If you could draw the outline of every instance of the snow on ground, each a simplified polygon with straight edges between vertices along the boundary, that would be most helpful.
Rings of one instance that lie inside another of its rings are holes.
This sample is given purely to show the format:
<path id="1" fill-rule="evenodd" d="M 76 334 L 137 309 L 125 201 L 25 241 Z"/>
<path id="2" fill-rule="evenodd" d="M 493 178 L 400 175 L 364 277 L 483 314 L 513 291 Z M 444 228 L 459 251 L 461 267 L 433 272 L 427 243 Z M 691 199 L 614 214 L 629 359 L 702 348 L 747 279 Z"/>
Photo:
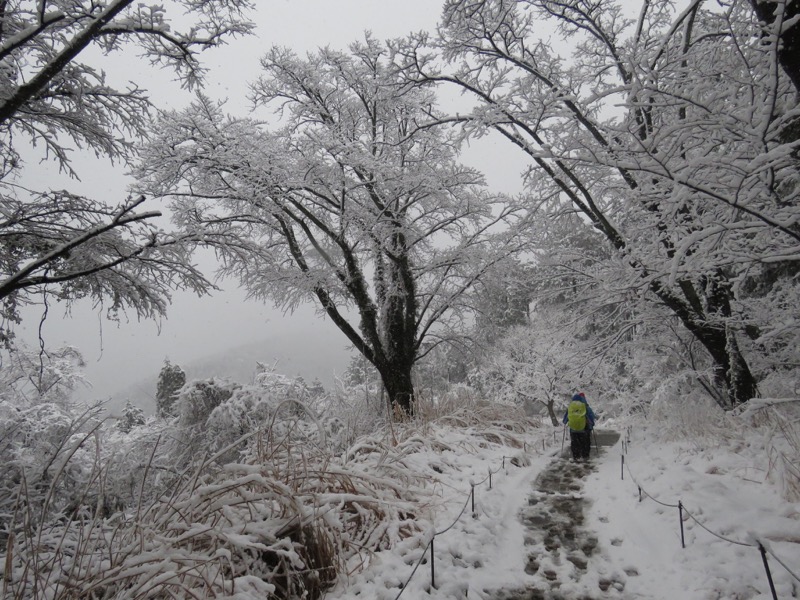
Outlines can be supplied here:
<path id="1" fill-rule="evenodd" d="M 709 440 L 683 443 L 660 441 L 654 427 L 632 430 L 623 470 L 621 445 L 603 457 L 596 472 L 587 479 L 586 492 L 592 501 L 590 525 L 597 531 L 605 565 L 597 567 L 604 569 L 634 568 L 639 576 L 627 578 L 626 592 L 634 598 L 741 599 L 772 597 L 765 567 L 757 543 L 772 552 L 767 557 L 778 598 L 800 598 L 800 581 L 776 561 L 781 560 L 796 575 L 800 575 L 800 504 L 783 501 L 776 488 L 764 479 L 765 458 L 744 452 L 744 440 L 728 439 L 719 444 Z M 681 541 L 681 514 L 683 521 L 685 549 Z M 639 486 L 643 497 L 639 502 Z"/>
<path id="2" fill-rule="evenodd" d="M 368 569 L 343 581 L 326 598 L 394 598 L 405 584 L 419 559 L 425 554 L 425 564 L 421 564 L 402 595 L 403 598 L 430 598 L 431 566 L 424 551 L 433 531 L 444 532 L 434 538 L 436 590 L 432 590 L 433 597 L 448 598 L 463 596 L 467 589 L 495 585 L 513 576 L 521 582 L 524 578 L 524 555 L 518 551 L 522 543 L 522 529 L 516 516 L 537 474 L 550 461 L 554 443 L 552 435 L 548 435 L 547 455 L 542 452 L 542 435 L 530 436 L 530 441 L 538 443 L 537 451 L 529 447 L 515 448 L 497 444 L 485 443 L 482 448 L 473 441 L 465 447 L 464 435 L 455 429 L 450 434 L 439 432 L 449 449 L 435 454 L 416 454 L 406 459 L 435 466 L 435 470 L 440 473 L 440 483 L 434 483 L 442 502 L 430 506 L 428 527 L 422 536 L 408 539 L 392 551 L 386 551 L 373 555 Z M 523 467 L 514 466 L 513 462 L 530 463 Z M 473 514 L 473 497 L 470 493 L 473 482 L 475 486 Z M 490 469 L 492 473 L 491 490 L 488 479 Z"/>
<path id="3" fill-rule="evenodd" d="M 574 465 L 561 456 L 562 430 L 547 427 L 529 432 L 523 449 L 482 442 L 469 445 L 464 430 L 438 431 L 445 451 L 418 454 L 407 459 L 436 466 L 441 478 L 434 484 L 441 501 L 428 506 L 426 533 L 405 540 L 399 546 L 370 556 L 367 567 L 351 574 L 326 595 L 326 600 L 459 598 L 504 600 L 531 598 L 647 598 L 655 600 L 768 599 L 772 597 L 758 542 L 764 544 L 778 598 L 800 598 L 800 504 L 784 501 L 766 475 L 767 461 L 757 439 L 749 440 L 736 435 L 664 441 L 660 427 L 620 421 L 601 423 L 602 428 L 621 432 L 623 438 L 591 459 L 590 466 Z M 550 473 L 573 469 L 579 478 L 564 498 L 584 499 L 582 535 L 593 543 L 584 565 L 556 549 L 552 557 L 538 557 L 536 568 L 529 568 L 532 534 L 520 520 L 521 512 L 542 495 L 536 489 L 538 476 L 549 469 Z M 432 531 L 438 532 L 434 539 L 435 588 L 431 586 L 430 541 Z M 679 500 L 683 506 L 685 549 L 681 545 Z M 473 483 L 475 487 L 474 513 L 469 493 Z M 491 490 L 487 477 L 493 471 Z"/>

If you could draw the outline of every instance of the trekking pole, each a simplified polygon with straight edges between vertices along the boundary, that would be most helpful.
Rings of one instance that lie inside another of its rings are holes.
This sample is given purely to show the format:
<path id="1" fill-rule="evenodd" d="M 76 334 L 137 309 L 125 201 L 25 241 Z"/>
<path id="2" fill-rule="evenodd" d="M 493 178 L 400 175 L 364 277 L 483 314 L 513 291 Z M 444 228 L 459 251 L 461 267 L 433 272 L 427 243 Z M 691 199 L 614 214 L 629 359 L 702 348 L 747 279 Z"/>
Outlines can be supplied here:
<path id="1" fill-rule="evenodd" d="M 599 457 L 599 448 L 596 433 L 596 432 L 593 428 L 592 433 L 593 437 L 594 437 L 596 452 L 596 453 Z"/>
<path id="2" fill-rule="evenodd" d="M 561 450 L 561 454 L 563 454 L 563 450 L 566 436 L 566 431 L 567 427 L 565 426 L 564 425 L 563 432 Z"/>

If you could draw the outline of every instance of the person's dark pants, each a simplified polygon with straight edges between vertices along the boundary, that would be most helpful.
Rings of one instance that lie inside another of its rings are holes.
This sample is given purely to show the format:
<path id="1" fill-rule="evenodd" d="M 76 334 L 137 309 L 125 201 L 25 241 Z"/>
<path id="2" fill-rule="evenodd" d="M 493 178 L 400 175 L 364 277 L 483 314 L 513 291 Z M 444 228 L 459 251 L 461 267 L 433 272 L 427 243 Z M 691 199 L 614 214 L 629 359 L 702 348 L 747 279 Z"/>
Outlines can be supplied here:
<path id="1" fill-rule="evenodd" d="M 574 431 L 570 430 L 571 448 L 573 459 L 577 460 L 583 458 L 589 458 L 591 443 L 591 431 L 587 429 L 583 431 Z"/>

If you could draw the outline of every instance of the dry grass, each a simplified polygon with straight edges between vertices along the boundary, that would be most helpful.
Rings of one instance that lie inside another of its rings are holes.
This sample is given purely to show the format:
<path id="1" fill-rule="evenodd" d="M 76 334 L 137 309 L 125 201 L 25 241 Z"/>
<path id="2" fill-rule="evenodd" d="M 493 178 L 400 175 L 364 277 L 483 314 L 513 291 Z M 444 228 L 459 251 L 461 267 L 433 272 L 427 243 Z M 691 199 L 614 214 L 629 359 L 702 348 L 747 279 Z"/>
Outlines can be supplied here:
<path id="1" fill-rule="evenodd" d="M 201 598 L 227 596 L 245 591 L 282 598 L 319 598 L 343 570 L 348 557 L 385 548 L 418 531 L 414 511 L 414 492 L 406 483 L 415 477 L 410 472 L 398 480 L 375 475 L 390 470 L 396 475 L 403 470 L 391 458 L 383 467 L 356 462 L 353 469 L 334 464 L 322 448 L 292 442 L 289 434 L 279 437 L 263 432 L 244 441 L 252 443 L 252 458 L 248 463 L 219 466 L 212 455 L 179 478 L 175 477 L 167 490 L 152 501 L 109 516 L 101 510 L 102 499 L 94 510 L 75 510 L 54 519 L 31 513 L 28 489 L 20 487 L 4 555 L 3 597 L 8 599 L 149 598 Z M 87 499 L 102 494 L 103 483 L 97 478 L 84 495 Z"/>
<path id="2" fill-rule="evenodd" d="M 19 484 L 7 524 L 6 548 L 0 558 L 4 561 L 3 598 L 18 600 L 197 598 L 244 596 L 317 599 L 341 576 L 359 568 L 374 552 L 392 547 L 410 537 L 423 534 L 424 520 L 420 514 L 442 499 L 434 492 L 437 466 L 411 459 L 417 453 L 470 452 L 488 443 L 522 448 L 522 434 L 537 425 L 512 407 L 498 406 L 469 397 L 455 396 L 420 406 L 420 416 L 360 439 L 343 453 L 326 443 L 322 424 L 294 419 L 274 421 L 199 461 L 185 472 L 154 476 L 168 462 L 172 442 L 152 445 L 147 459 L 135 471 L 140 482 L 132 504 L 116 511 L 108 491 L 115 477 L 129 481 L 130 473 L 116 473 L 101 463 L 99 443 L 91 477 L 66 510 L 35 511 L 37 492 Z M 64 446 L 51 487 L 50 497 L 63 485 L 78 448 Z M 242 456 L 239 463 L 223 464 L 227 456 Z M 85 452 L 88 437 L 78 443 Z M 462 431 L 454 443 L 453 430 Z M 150 488 L 158 480 L 162 488 Z M 128 456 L 125 465 L 135 464 Z"/>

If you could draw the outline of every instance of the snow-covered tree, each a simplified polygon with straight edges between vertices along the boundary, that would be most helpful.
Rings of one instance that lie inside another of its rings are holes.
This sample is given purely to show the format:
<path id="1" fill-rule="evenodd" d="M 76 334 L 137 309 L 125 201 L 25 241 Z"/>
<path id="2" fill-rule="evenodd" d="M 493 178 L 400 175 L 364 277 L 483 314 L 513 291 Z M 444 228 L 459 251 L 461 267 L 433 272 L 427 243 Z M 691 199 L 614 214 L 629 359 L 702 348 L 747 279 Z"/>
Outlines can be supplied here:
<path id="1" fill-rule="evenodd" d="M 14 348 L 0 351 L 0 400 L 24 408 L 39 404 L 52 403 L 66 410 L 72 406 L 71 398 L 74 391 L 81 386 L 90 387 L 82 372 L 85 363 L 82 355 L 75 347 L 67 346 L 47 351 L 43 349 L 35 351 L 17 344 Z"/>
<path id="2" fill-rule="evenodd" d="M 272 49 L 262 60 L 264 75 L 253 86 L 253 100 L 258 107 L 277 106 L 283 127 L 272 131 L 255 120 L 226 117 L 220 108 L 203 97 L 187 110 L 166 114 L 154 132 L 138 174 L 143 192 L 171 197 L 177 221 L 188 230 L 229 237 L 230 242 L 216 245 L 224 274 L 237 277 L 253 296 L 271 300 L 288 309 L 312 299 L 379 372 L 391 403 L 410 413 L 413 403 L 412 367 L 429 348 L 447 338 L 450 329 L 461 326 L 467 306 L 464 295 L 500 260 L 518 251 L 523 244 L 517 230 L 525 223 L 522 211 L 509 199 L 487 195 L 481 174 L 456 162 L 456 134 L 432 123 L 437 117 L 433 94 L 397 81 L 382 45 L 369 38 L 346 54 L 323 49 L 303 59 L 284 49 Z"/>
<path id="3" fill-rule="evenodd" d="M 156 399 L 156 416 L 163 419 L 175 416 L 175 410 L 174 406 L 180 390 L 186 383 L 186 376 L 180 365 L 173 365 L 167 358 L 159 374 L 157 382 Z"/>
<path id="4" fill-rule="evenodd" d="M 748 361 L 748 328 L 758 322 L 756 337 L 764 337 L 779 321 L 746 312 L 744 283 L 757 277 L 775 263 L 783 266 L 785 284 L 791 287 L 799 243 L 797 195 L 797 136 L 791 134 L 799 116 L 795 90 L 776 58 L 779 46 L 752 34 L 759 28 L 749 4 L 741 0 L 708 5 L 692 0 L 682 12 L 669 3 L 642 2 L 638 19 L 628 19 L 620 3 L 540 0 L 450 0 L 446 4 L 435 56 L 425 37 L 415 37 L 398 47 L 397 60 L 412 81 L 455 85 L 477 101 L 471 112 L 453 117 L 475 136 L 492 129 L 530 157 L 529 192 L 541 202 L 542 212 L 552 217 L 575 211 L 606 239 L 615 258 L 628 274 L 623 287 L 664 307 L 702 344 L 710 361 L 714 384 L 709 389 L 719 404 L 728 409 L 758 394 L 757 379 Z M 544 25 L 564 42 L 563 57 L 538 34 Z M 787 5 L 767 3 L 779 12 Z M 790 13 L 775 14 L 775 24 Z"/>
<path id="5" fill-rule="evenodd" d="M 12 324 L 20 319 L 18 309 L 39 294 L 69 301 L 87 296 L 97 302 L 108 301 L 110 314 L 130 308 L 141 318 L 164 314 L 171 287 L 185 287 L 201 293 L 210 285 L 189 263 L 185 246 L 192 242 L 162 233 L 151 221 L 161 213 L 141 210 L 143 198 L 91 199 L 65 190 L 31 189 L 23 185 L 30 145 L 42 149 L 46 166 L 75 178 L 81 177 L 70 158 L 75 150 L 125 164 L 133 155 L 132 140 L 142 135 L 152 103 L 146 91 L 133 81 L 120 88 L 108 83 L 104 72 L 82 61 L 89 54 L 139 51 L 153 66 L 172 69 L 184 86 L 195 86 L 204 74 L 198 55 L 203 50 L 221 43 L 229 36 L 248 32 L 252 26 L 243 19 L 243 13 L 252 3 L 248 0 L 178 0 L 167 10 L 161 6 L 147 6 L 133 0 L 71 0 L 67 2 L 21 1 L 0 3 L 0 301 L 1 337 L 9 337 Z M 170 13 L 184 12 L 180 26 L 168 19 Z"/>
<path id="6" fill-rule="evenodd" d="M 560 423 L 556 414 L 556 402 L 562 400 L 573 389 L 578 378 L 575 358 L 578 353 L 575 342 L 549 329 L 538 330 L 531 326 L 518 326 L 505 331 L 503 337 L 493 345 L 470 378 L 471 382 L 481 390 L 485 396 L 494 400 L 524 406 L 529 412 L 545 411 L 554 426 Z"/>
<path id="7" fill-rule="evenodd" d="M 490 341 L 496 338 L 502 330 L 529 323 L 530 305 L 532 298 L 532 284 L 530 274 L 530 266 L 513 257 L 501 262 L 477 286 L 475 297 L 475 317 L 477 336 L 484 341 Z"/>
<path id="8" fill-rule="evenodd" d="M 135 428 L 144 425 L 146 421 L 144 411 L 139 407 L 134 405 L 128 400 L 123 408 L 121 417 L 118 420 L 116 424 L 117 429 L 124 433 L 129 433 Z"/>

